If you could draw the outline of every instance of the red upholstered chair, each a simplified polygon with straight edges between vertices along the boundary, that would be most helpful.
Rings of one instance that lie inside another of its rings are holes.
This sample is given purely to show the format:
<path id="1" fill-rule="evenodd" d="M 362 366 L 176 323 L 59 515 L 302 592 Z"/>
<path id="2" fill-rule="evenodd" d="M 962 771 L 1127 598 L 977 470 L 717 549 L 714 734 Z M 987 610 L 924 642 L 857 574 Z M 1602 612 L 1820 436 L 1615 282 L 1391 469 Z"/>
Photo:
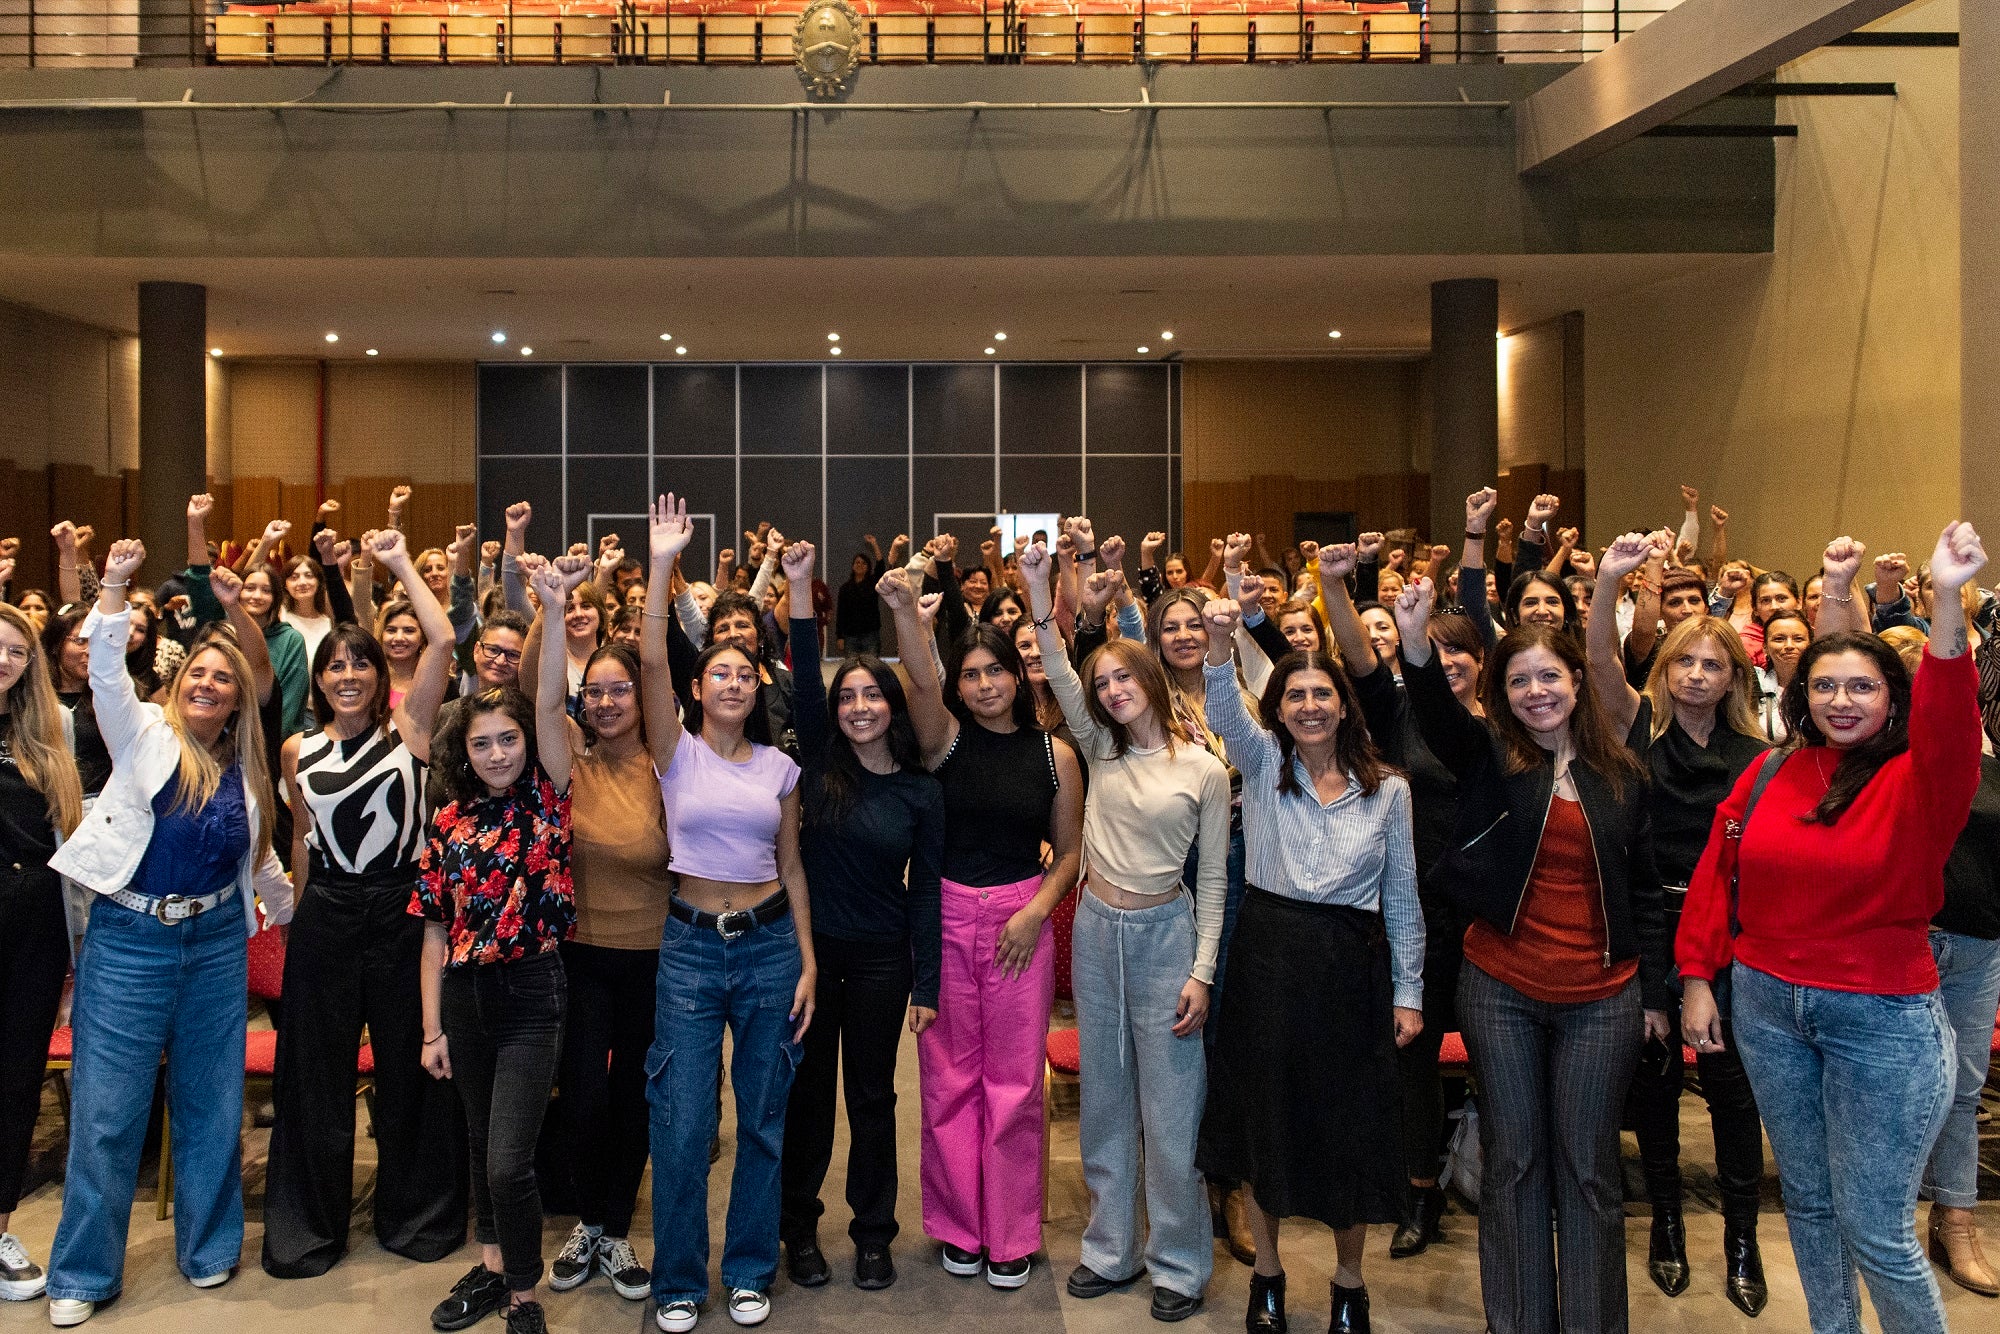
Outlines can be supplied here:
<path id="1" fill-rule="evenodd" d="M 1197 8 L 1194 23 L 1193 59 L 1205 63 L 1246 63 L 1249 58 L 1250 17 L 1246 5 L 1237 0 L 1206 0 Z"/>
<path id="2" fill-rule="evenodd" d="M 1361 60 L 1365 54 L 1365 35 L 1362 20 L 1352 5 L 1344 0 L 1305 0 L 1306 24 L 1305 50 L 1307 60 Z"/>
<path id="3" fill-rule="evenodd" d="M 1006 44 L 1004 9 L 999 0 L 992 0 L 990 7 L 986 0 L 928 0 L 932 29 L 932 59 L 938 63 L 981 62 L 1003 55 Z"/>
<path id="4" fill-rule="evenodd" d="M 281 997 L 288 932 L 288 926 L 268 927 L 250 938 L 247 949 L 248 986 L 249 994 L 267 1002 Z"/>
<path id="5" fill-rule="evenodd" d="M 427 2 L 399 3 L 387 16 L 388 56 L 391 63 L 435 64 L 444 61 L 446 28 L 450 7 L 447 3 Z"/>
<path id="6" fill-rule="evenodd" d="M 1130 63 L 1136 58 L 1140 3 L 1136 0 L 1083 0 L 1077 5 L 1082 60 L 1086 63 Z"/>
<path id="7" fill-rule="evenodd" d="M 388 21 L 395 7 L 391 0 L 332 0 L 333 11 L 328 20 L 328 48 L 330 60 L 337 63 L 377 63 L 387 60 Z"/>
<path id="8" fill-rule="evenodd" d="M 868 48 L 871 63 L 923 63 L 928 61 L 930 12 L 923 0 L 867 0 L 858 7 L 868 20 L 871 38 Z"/>
<path id="9" fill-rule="evenodd" d="M 614 63 L 617 57 L 619 32 L 619 9 L 614 3 L 569 3 L 562 6 L 560 21 L 559 59 L 563 64 L 591 64 Z"/>
<path id="10" fill-rule="evenodd" d="M 1044 1112 L 1042 1145 L 1043 1219 L 1048 1218 L 1048 1196 L 1050 1113 L 1051 1094 L 1057 1081 L 1072 1086 L 1080 1080 L 1080 1037 L 1074 1025 L 1066 1028 L 1052 1029 L 1045 1038 Z M 1054 950 L 1054 994 L 1058 999 L 1073 1000 L 1072 965 L 1072 936 L 1078 895 L 1086 892 L 1080 883 L 1056 908 L 1050 919 Z"/>
<path id="11" fill-rule="evenodd" d="M 762 0 L 710 0 L 703 7 L 703 60 L 710 64 L 751 63 L 756 59 Z"/>
<path id="12" fill-rule="evenodd" d="M 806 0 L 766 0 L 762 7 L 760 22 L 759 64 L 790 64 L 794 58 L 797 22 L 805 7 Z"/>
<path id="13" fill-rule="evenodd" d="M 1079 55 L 1079 19 L 1074 7 L 1065 0 L 1023 0 L 1016 8 L 1017 45 L 1024 63 L 1076 63 Z"/>
<path id="14" fill-rule="evenodd" d="M 1187 62 L 1193 59 L 1196 6 L 1188 0 L 1145 0 L 1143 18 L 1143 59 L 1150 62 Z"/>
<path id="15" fill-rule="evenodd" d="M 1297 0 L 1246 0 L 1249 28 L 1248 59 L 1257 62 L 1287 62 L 1300 60 L 1302 51 L 1303 13 Z"/>
<path id="16" fill-rule="evenodd" d="M 227 10 L 214 17 L 214 56 L 218 63 L 270 63 L 272 20 L 283 11 L 281 5 L 230 5 Z"/>
<path id="17" fill-rule="evenodd" d="M 311 3 L 293 3 L 272 18 L 272 52 L 275 63 L 302 64 L 322 64 L 329 60 L 331 21 L 340 7 L 328 0 L 315 0 Z"/>
<path id="18" fill-rule="evenodd" d="M 1404 3 L 1360 3 L 1358 7 L 1366 32 L 1366 59 L 1373 61 L 1417 62 L 1428 58 L 1428 33 L 1421 6 Z"/>

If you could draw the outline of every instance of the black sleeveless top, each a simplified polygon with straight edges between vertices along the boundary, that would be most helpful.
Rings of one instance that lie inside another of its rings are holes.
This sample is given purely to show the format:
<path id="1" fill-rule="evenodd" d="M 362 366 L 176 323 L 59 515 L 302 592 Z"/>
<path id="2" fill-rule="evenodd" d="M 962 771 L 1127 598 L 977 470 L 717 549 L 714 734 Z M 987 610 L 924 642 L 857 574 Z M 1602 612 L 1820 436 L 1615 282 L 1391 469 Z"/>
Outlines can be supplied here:
<path id="1" fill-rule="evenodd" d="M 1020 729 L 1011 733 L 996 733 L 971 720 L 964 720 L 952 748 L 934 772 L 943 787 L 946 818 L 942 872 L 943 878 L 971 886 L 1008 885 L 1042 875 L 1041 846 L 1050 836 L 1052 802 L 1058 788 L 1051 735 L 1037 729 Z"/>

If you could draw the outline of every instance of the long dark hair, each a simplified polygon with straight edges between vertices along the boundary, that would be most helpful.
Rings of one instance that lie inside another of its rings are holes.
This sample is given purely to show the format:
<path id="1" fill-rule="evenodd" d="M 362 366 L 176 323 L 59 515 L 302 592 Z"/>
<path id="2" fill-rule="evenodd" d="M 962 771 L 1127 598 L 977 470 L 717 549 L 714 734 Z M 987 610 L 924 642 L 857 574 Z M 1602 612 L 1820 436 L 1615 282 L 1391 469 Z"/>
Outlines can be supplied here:
<path id="1" fill-rule="evenodd" d="M 163 684 L 157 673 L 157 652 L 160 624 L 160 616 L 157 606 L 148 601 L 144 602 L 133 600 L 130 609 L 145 614 L 146 628 L 139 646 L 128 650 L 125 656 L 128 672 L 142 698 L 151 698 Z"/>
<path id="2" fill-rule="evenodd" d="M 1258 706 L 1263 727 L 1272 734 L 1279 748 L 1280 760 L 1277 790 L 1286 795 L 1302 792 L 1294 772 L 1295 740 L 1281 719 L 1281 705 L 1291 677 L 1301 672 L 1321 672 L 1331 679 L 1343 713 L 1334 734 L 1336 763 L 1360 784 L 1364 795 L 1373 795 L 1385 778 L 1395 772 L 1381 757 L 1368 732 L 1358 696 L 1347 674 L 1331 656 L 1320 652 L 1294 651 L 1285 654 L 1274 664 Z"/>
<path id="3" fill-rule="evenodd" d="M 1502 743 L 1505 752 L 1504 771 L 1514 775 L 1548 762 L 1552 756 L 1514 715 L 1507 696 L 1506 678 L 1513 657 L 1536 648 L 1546 649 L 1574 675 L 1576 702 L 1568 723 L 1570 738 L 1576 757 L 1608 783 L 1616 799 L 1623 800 L 1626 781 L 1639 779 L 1642 772 L 1621 739 L 1616 737 L 1591 686 L 1584 652 L 1572 634 L 1538 623 L 1516 627 L 1502 637 L 1488 658 L 1483 671 L 1482 693 L 1487 722 Z"/>
<path id="4" fill-rule="evenodd" d="M 390 710 L 390 675 L 385 654 L 374 635 L 351 622 L 343 622 L 333 627 L 321 640 L 314 653 L 309 674 L 310 703 L 315 721 L 323 728 L 333 720 L 335 713 L 320 684 L 320 676 L 340 648 L 345 647 L 352 659 L 368 661 L 376 673 L 375 689 L 369 712 L 370 725 L 378 728 Z"/>
<path id="5" fill-rule="evenodd" d="M 744 721 L 744 735 L 751 743 L 776 746 L 761 679 L 754 684 L 751 708 Z M 698 683 L 711 663 L 723 654 L 733 652 L 745 657 L 754 673 L 761 665 L 757 656 L 732 642 L 709 644 L 697 658 L 693 672 L 693 680 Z M 688 728 L 698 733 L 702 725 L 702 713 L 699 700 L 691 699 L 686 710 Z"/>
<path id="6" fill-rule="evenodd" d="M 599 645 L 587 658 L 582 671 L 582 680 L 587 686 L 592 668 L 603 661 L 609 661 L 621 666 L 634 686 L 635 695 L 641 688 L 641 665 L 638 655 L 629 647 L 607 641 Z M 578 722 L 587 746 L 595 746 L 600 739 L 589 721 L 589 709 L 578 709 Z M 634 702 L 638 709 L 638 737 L 643 747 L 646 738 L 643 701 L 635 698 Z"/>
<path id="7" fill-rule="evenodd" d="M 953 646 L 951 656 L 946 665 L 948 684 L 946 703 L 963 724 L 974 722 L 972 714 L 958 693 L 958 681 L 966 658 L 975 650 L 983 649 L 993 654 L 1002 667 L 1015 678 L 1016 689 L 1011 718 L 1018 728 L 1035 729 L 1039 727 L 1032 688 L 1026 677 L 1024 664 L 1010 637 L 991 624 L 975 624 L 968 629 Z"/>
<path id="8" fill-rule="evenodd" d="M 824 758 L 824 774 L 816 796 L 807 803 L 806 819 L 809 824 L 828 825 L 841 821 L 859 798 L 866 771 L 854 751 L 853 744 L 840 729 L 840 693 L 847 678 L 856 672 L 866 673 L 880 690 L 891 714 L 885 740 L 891 758 L 901 770 L 922 771 L 922 752 L 909 712 L 904 690 L 893 670 L 878 656 L 867 654 L 848 656 L 836 667 L 827 699 L 829 739 Z"/>
<path id="9" fill-rule="evenodd" d="M 1002 606 L 1009 601 L 1013 602 L 1020 614 L 1019 619 L 1031 619 L 1031 614 L 1026 600 L 1011 587 L 1002 587 L 990 593 L 983 603 L 978 616 L 979 623 L 990 624 L 994 623 Z"/>
<path id="10" fill-rule="evenodd" d="M 1574 596 L 1564 581 L 1541 570 L 1528 570 L 1519 574 L 1513 579 L 1503 603 L 1502 613 L 1504 622 L 1510 631 L 1523 625 L 1518 616 L 1518 605 L 1529 588 L 1538 584 L 1546 587 L 1558 594 L 1563 608 L 1563 631 L 1574 634 L 1580 630 L 1580 616 Z"/>
<path id="11" fill-rule="evenodd" d="M 1859 653 L 1871 661 L 1886 681 L 1890 699 L 1889 715 L 1881 730 L 1864 742 L 1843 751 L 1825 794 L 1803 821 L 1831 826 L 1849 808 L 1876 773 L 1891 759 L 1909 749 L 1908 724 L 1912 691 L 1911 677 L 1900 656 L 1876 635 L 1843 631 L 1813 641 L 1802 654 L 1796 672 L 1781 699 L 1781 710 L 1788 732 L 1787 752 L 1828 742 L 1811 718 L 1808 691 L 1812 669 L 1821 658 L 1843 652 Z"/>
<path id="12" fill-rule="evenodd" d="M 520 781 L 535 771 L 535 709 L 526 696 L 514 687 L 494 687 L 463 698 L 462 707 L 446 711 L 432 741 L 432 762 L 451 800 L 462 805 L 486 795 L 485 785 L 472 773 L 466 739 L 475 718 L 493 712 L 504 713 L 522 728 L 527 755 Z"/>

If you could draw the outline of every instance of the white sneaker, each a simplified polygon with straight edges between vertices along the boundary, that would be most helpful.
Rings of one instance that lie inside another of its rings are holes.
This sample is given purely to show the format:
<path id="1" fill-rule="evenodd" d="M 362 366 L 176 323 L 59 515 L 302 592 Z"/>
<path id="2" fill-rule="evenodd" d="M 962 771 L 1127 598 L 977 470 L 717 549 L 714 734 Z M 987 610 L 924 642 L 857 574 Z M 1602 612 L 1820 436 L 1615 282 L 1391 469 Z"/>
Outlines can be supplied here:
<path id="1" fill-rule="evenodd" d="M 29 1300 L 43 1295 L 46 1287 L 46 1273 L 34 1263 L 17 1237 L 11 1233 L 0 1233 L 0 1299 L 12 1301 Z"/>
<path id="2" fill-rule="evenodd" d="M 212 1289 L 226 1284 L 233 1276 L 235 1271 L 233 1268 L 199 1278 L 189 1277 L 189 1283 L 199 1289 Z"/>
<path id="3" fill-rule="evenodd" d="M 763 1323 L 770 1314 L 770 1303 L 766 1293 L 740 1288 L 730 1289 L 728 1305 L 729 1314 L 733 1322 L 740 1326 L 754 1326 Z"/>
<path id="4" fill-rule="evenodd" d="M 549 1273 L 549 1285 L 554 1291 L 563 1292 L 574 1289 L 588 1280 L 594 1271 L 600 1237 L 587 1229 L 580 1221 L 575 1226 L 551 1265 Z"/>
<path id="5" fill-rule="evenodd" d="M 598 1267 L 606 1274 L 614 1288 L 623 1299 L 635 1301 L 644 1300 L 651 1293 L 651 1274 L 638 1260 L 628 1238 L 603 1236 L 598 1239 L 596 1250 Z"/>
<path id="6" fill-rule="evenodd" d="M 50 1299 L 48 1306 L 49 1319 L 52 1325 L 58 1327 L 69 1327 L 82 1324 L 94 1314 L 95 1302 L 71 1299 Z"/>
<path id="7" fill-rule="evenodd" d="M 658 1328 L 668 1334 L 683 1334 L 695 1328 L 699 1315 L 699 1305 L 693 1300 L 682 1299 L 667 1303 L 656 1310 L 655 1321 Z"/>

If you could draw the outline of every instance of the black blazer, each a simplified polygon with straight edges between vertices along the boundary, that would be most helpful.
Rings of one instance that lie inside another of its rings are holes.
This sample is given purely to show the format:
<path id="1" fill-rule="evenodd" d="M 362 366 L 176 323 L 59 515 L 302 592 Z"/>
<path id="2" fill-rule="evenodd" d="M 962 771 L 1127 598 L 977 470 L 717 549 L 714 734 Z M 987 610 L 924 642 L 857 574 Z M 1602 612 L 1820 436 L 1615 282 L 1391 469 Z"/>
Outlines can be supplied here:
<path id="1" fill-rule="evenodd" d="M 1456 820 L 1451 846 L 1429 876 L 1468 913 L 1511 935 L 1531 875 L 1554 792 L 1553 759 L 1520 773 L 1506 773 L 1504 743 L 1452 695 L 1435 652 L 1422 667 L 1404 663 L 1403 680 L 1425 745 L 1458 779 Z M 1667 983 L 1673 944 L 1666 927 L 1661 886 L 1653 860 L 1643 778 L 1634 775 L 1620 800 L 1604 777 L 1579 762 L 1570 769 L 1591 834 L 1601 886 L 1610 962 L 1637 958 L 1644 1006 L 1653 1010 L 1673 1007 Z"/>

